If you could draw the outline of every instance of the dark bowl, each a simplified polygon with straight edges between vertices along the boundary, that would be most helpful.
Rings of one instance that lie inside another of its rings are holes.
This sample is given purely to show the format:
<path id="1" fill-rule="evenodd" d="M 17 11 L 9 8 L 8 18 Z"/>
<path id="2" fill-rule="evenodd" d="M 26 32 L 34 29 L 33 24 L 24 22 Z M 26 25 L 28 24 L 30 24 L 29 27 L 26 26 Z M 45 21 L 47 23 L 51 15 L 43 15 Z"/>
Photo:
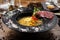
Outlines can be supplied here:
<path id="1" fill-rule="evenodd" d="M 23 8 L 20 8 L 14 11 L 13 13 L 16 13 L 14 15 L 7 19 L 6 20 L 6 15 L 3 19 L 2 17 L 3 24 L 4 23 L 10 28 L 14 30 L 16 30 L 20 32 L 31 32 L 29 33 L 34 32 L 44 32 L 50 30 L 54 27 L 56 26 L 54 25 L 56 25 L 58 20 L 56 16 L 54 15 L 53 19 L 51 20 L 48 21 L 50 22 L 45 23 L 42 25 L 41 25 L 34 27 L 35 26 L 31 27 L 20 25 L 17 21 L 21 18 L 27 16 L 32 16 L 33 12 L 33 10 L 29 8 L 21 7 Z M 5 21 L 8 20 L 7 22 Z M 9 16 L 8 15 L 8 17 L 9 17 Z M 11 21 L 13 22 L 10 22 Z M 16 27 L 15 28 L 15 26 L 16 26 Z"/>

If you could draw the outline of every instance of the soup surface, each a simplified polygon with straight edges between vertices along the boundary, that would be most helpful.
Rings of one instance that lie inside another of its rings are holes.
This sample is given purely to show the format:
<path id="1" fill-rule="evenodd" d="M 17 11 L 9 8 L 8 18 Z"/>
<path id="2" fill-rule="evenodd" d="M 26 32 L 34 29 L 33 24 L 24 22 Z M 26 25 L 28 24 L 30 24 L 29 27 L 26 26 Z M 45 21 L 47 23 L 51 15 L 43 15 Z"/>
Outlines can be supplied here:
<path id="1" fill-rule="evenodd" d="M 42 20 L 38 19 L 36 20 L 32 19 L 32 17 L 24 17 L 20 19 L 19 18 L 18 23 L 25 26 L 37 26 L 42 24 Z"/>

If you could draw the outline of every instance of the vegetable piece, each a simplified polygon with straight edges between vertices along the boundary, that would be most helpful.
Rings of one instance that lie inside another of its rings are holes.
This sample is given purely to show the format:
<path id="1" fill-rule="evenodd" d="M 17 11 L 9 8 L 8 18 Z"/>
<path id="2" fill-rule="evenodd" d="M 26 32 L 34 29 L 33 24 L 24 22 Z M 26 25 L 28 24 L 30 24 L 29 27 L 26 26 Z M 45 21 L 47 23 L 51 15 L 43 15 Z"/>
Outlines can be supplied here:
<path id="1" fill-rule="evenodd" d="M 33 15 L 34 17 L 36 13 L 36 12 L 40 10 L 39 9 L 35 7 L 34 6 Z"/>
<path id="2" fill-rule="evenodd" d="M 34 8 L 32 18 L 33 20 L 37 20 L 38 18 L 35 17 L 36 12 L 40 10 L 39 9 L 35 7 Z"/>
<path id="3" fill-rule="evenodd" d="M 39 19 L 34 16 L 32 16 L 33 21 L 34 20 L 38 20 Z"/>

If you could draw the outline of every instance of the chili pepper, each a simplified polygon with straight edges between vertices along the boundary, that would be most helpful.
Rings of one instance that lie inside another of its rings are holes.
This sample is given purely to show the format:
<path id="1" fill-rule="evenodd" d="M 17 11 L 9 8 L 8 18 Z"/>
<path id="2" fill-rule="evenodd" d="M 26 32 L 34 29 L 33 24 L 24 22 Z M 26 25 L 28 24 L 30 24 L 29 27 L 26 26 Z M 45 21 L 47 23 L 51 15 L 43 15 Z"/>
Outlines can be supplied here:
<path id="1" fill-rule="evenodd" d="M 36 20 L 39 19 L 34 16 L 32 16 L 33 21 L 34 20 Z"/>

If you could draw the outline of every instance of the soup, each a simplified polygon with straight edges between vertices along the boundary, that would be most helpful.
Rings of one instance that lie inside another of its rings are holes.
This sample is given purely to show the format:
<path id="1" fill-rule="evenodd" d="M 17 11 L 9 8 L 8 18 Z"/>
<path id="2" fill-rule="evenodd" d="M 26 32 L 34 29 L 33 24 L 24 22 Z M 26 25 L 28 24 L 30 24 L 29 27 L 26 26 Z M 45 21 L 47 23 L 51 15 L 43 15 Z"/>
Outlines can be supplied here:
<path id="1" fill-rule="evenodd" d="M 25 26 L 37 26 L 42 24 L 42 20 L 36 19 L 38 20 L 33 20 L 32 17 L 24 17 L 20 19 L 19 18 L 18 23 Z"/>

